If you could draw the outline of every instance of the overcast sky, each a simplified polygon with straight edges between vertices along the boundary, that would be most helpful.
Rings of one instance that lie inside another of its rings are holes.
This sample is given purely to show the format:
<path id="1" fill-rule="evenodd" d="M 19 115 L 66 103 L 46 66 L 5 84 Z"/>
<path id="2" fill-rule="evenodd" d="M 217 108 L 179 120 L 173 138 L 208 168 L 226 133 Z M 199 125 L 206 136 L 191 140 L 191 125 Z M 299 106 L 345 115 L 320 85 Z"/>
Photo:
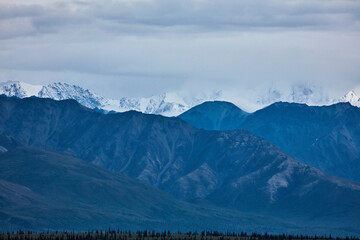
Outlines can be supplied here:
<path id="1" fill-rule="evenodd" d="M 273 85 L 284 86 L 300 83 L 316 85 L 321 87 L 331 94 L 343 94 L 352 88 L 360 92 L 360 0 L 289 0 L 285 1 L 277 0 L 262 1 L 252 0 L 146 0 L 99 1 L 0 0 L 0 81 L 14 80 L 40 84 L 61 81 L 80 85 L 107 96 L 117 98 L 124 96 L 146 96 L 175 90 L 206 91 L 221 89 L 245 94 L 255 91 L 261 92 Z"/>

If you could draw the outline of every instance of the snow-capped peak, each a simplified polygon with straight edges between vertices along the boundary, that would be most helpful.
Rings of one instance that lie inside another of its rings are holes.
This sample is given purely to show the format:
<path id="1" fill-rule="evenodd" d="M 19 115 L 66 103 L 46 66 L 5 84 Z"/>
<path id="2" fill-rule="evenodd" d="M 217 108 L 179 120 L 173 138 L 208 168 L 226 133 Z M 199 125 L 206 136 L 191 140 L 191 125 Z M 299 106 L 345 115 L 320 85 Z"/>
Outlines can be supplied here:
<path id="1" fill-rule="evenodd" d="M 21 98 L 33 96 L 37 96 L 42 87 L 41 85 L 34 85 L 22 82 L 16 81 L 9 81 L 1 83 L 0 84 L 0 94 L 4 94 L 8 96 L 13 96 Z"/>
<path id="2" fill-rule="evenodd" d="M 0 83 L 0 94 L 5 94 L 6 96 L 23 98 L 28 97 L 34 96 L 42 98 L 50 98 L 56 100 L 74 99 L 83 105 L 90 108 L 100 108 L 104 105 L 103 103 L 105 100 L 101 97 L 94 94 L 88 90 L 82 88 L 78 86 L 66 84 L 67 83 L 57 83 L 49 84 L 45 86 L 38 85 L 34 85 L 22 82 L 14 81 L 9 81 Z"/>
<path id="3" fill-rule="evenodd" d="M 48 84 L 50 85 L 45 86 L 39 91 L 37 96 L 43 98 L 50 98 L 55 100 L 59 100 L 72 99 L 76 100 L 83 105 L 90 108 L 102 108 L 105 104 L 106 100 L 102 97 L 95 94 L 88 90 L 78 86 L 74 85 L 70 85 L 66 83 L 62 83 L 58 82 L 59 83 Z"/>
<path id="4" fill-rule="evenodd" d="M 355 92 L 351 90 L 338 101 L 343 102 L 348 102 L 352 104 L 353 105 L 360 107 L 360 96 L 359 98 Z"/>

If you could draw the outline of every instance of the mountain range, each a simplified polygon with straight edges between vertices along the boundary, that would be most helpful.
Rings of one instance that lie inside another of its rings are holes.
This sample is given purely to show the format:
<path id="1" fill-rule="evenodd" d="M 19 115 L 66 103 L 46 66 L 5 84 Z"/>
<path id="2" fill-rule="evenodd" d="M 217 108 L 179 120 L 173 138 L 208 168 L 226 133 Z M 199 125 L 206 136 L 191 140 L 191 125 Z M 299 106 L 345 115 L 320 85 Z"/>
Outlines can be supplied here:
<path id="1" fill-rule="evenodd" d="M 150 114 L 158 114 L 166 116 L 176 116 L 196 105 L 208 100 L 216 100 L 222 97 L 222 91 L 217 91 L 207 94 L 200 93 L 195 96 L 184 92 L 172 92 L 141 98 L 128 98 L 124 97 L 117 100 L 101 96 L 79 86 L 59 82 L 46 85 L 46 86 L 28 84 L 23 82 L 11 81 L 0 83 L 0 93 L 10 97 L 13 96 L 21 98 L 34 96 L 41 98 L 50 98 L 56 100 L 60 100 L 73 99 L 77 101 L 81 104 L 89 108 L 99 110 L 105 113 L 113 111 L 118 112 L 123 112 L 131 110 L 134 110 Z"/>
<path id="2" fill-rule="evenodd" d="M 56 101 L 50 99 L 32 98 L 19 99 L 0 96 L 0 133 L 13 138 L 29 147 L 58 152 L 78 158 L 115 174 L 122 174 L 153 186 L 195 206 L 207 206 L 211 208 L 217 208 L 275 219 L 282 219 L 309 232 L 316 232 L 318 228 L 328 232 L 355 234 L 359 232 L 360 198 L 360 183 L 350 181 L 332 176 L 304 163 L 299 162 L 276 146 L 246 130 L 220 131 L 210 131 L 196 128 L 178 118 L 170 118 L 133 111 L 113 114 L 102 114 L 81 105 L 74 100 Z M 15 181 L 20 173 L 14 173 L 12 179 L 6 175 L 4 180 L 20 185 L 24 183 Z M 245 120 L 243 124 L 252 116 L 235 109 Z M 35 163 L 37 158 L 33 158 L 28 170 L 36 167 Z M 10 173 L 19 167 L 5 167 Z M 193 223 L 183 218 L 182 223 Z M 230 218 L 219 213 L 222 219 Z M 340 107 L 347 104 L 335 105 L 335 109 Z M 11 162 L 13 157 L 6 160 Z M 193 216 L 183 213 L 190 218 Z M 47 167 L 43 169 L 45 175 Z"/>
<path id="3" fill-rule="evenodd" d="M 152 229 L 160 231 L 164 229 L 179 230 L 193 230 L 211 227 L 224 230 L 231 229 L 239 231 L 245 229 L 252 231 L 259 228 L 265 231 L 288 229 L 295 231 L 297 227 L 279 220 L 218 208 L 195 205 L 181 201 L 162 191 L 141 182 L 122 175 L 112 173 L 70 155 L 38 148 L 29 147 L 8 136 L 0 135 L 0 145 L 3 150 L 0 154 L 0 223 L 0 231 L 15 231 L 21 229 L 27 229 L 39 231 L 78 230 L 118 228 L 135 230 L 144 229 Z M 267 228 L 274 220 L 278 226 Z"/>
<path id="4" fill-rule="evenodd" d="M 210 130 L 228 130 L 243 129 L 248 130 L 258 136 L 263 137 L 301 162 L 314 166 L 328 173 L 344 178 L 352 180 L 360 181 L 360 108 L 353 106 L 348 103 L 340 103 L 328 106 L 310 106 L 303 104 L 281 102 L 275 103 L 267 107 L 250 114 L 245 113 L 231 103 L 214 101 L 216 102 L 207 102 L 190 109 L 178 117 L 199 128 Z"/>
<path id="5" fill-rule="evenodd" d="M 0 94 L 4 94 L 7 96 L 15 96 L 21 98 L 34 96 L 42 98 L 50 98 L 56 100 L 74 99 L 86 107 L 97 110 L 104 113 L 113 112 L 122 112 L 134 110 L 150 114 L 159 114 L 165 116 L 177 116 L 195 106 L 207 101 L 221 100 L 230 101 L 236 101 L 238 97 L 231 97 L 225 92 L 221 90 L 214 91 L 207 93 L 191 93 L 182 91 L 165 93 L 148 97 L 131 98 L 125 97 L 118 99 L 114 99 L 103 96 L 101 96 L 79 86 L 62 83 L 54 83 L 46 85 L 33 85 L 23 82 L 10 81 L 0 83 Z M 313 86 L 301 85 L 293 85 L 290 89 L 284 90 L 279 90 L 278 88 L 272 87 L 266 92 L 250 100 L 259 109 L 278 101 L 283 101 L 301 103 L 305 103 L 313 105 L 328 105 L 340 102 L 350 102 L 352 105 L 360 107 L 360 99 L 354 91 L 350 91 L 341 98 L 333 99 L 329 98 L 321 89 Z"/>

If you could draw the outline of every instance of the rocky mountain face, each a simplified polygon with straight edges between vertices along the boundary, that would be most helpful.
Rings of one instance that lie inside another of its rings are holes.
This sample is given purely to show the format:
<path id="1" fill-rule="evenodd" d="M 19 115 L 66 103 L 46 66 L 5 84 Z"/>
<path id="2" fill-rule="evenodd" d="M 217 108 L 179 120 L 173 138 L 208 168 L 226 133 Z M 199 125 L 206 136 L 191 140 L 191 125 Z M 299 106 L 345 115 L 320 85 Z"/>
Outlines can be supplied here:
<path id="1" fill-rule="evenodd" d="M 260 110 L 246 116 L 246 120 L 238 119 L 243 117 L 242 112 L 236 117 L 231 118 L 235 120 L 229 123 L 225 122 L 226 127 L 218 128 L 204 124 L 204 121 L 208 121 L 209 116 L 205 114 L 201 114 L 205 108 L 201 105 L 197 106 L 178 117 L 199 128 L 203 128 L 209 130 L 244 129 L 248 130 L 255 134 L 268 140 L 298 160 L 316 167 L 328 173 L 348 179 L 360 181 L 360 109 L 347 103 L 340 103 L 329 106 L 318 107 L 302 104 L 279 102 Z M 216 103 L 208 103 L 213 108 L 212 122 L 224 122 L 222 114 L 223 111 L 217 111 L 218 107 Z M 233 108 L 229 108 L 234 114 L 240 110 L 233 111 Z M 205 111 L 209 111 L 209 106 L 207 106 Z"/>
<path id="2" fill-rule="evenodd" d="M 358 204 L 360 200 L 360 184 L 328 175 L 315 168 L 297 161 L 267 141 L 243 130 L 229 131 L 208 131 L 195 128 L 180 119 L 163 117 L 158 115 L 148 115 L 133 111 L 108 115 L 104 115 L 83 107 L 76 102 L 71 100 L 58 102 L 48 99 L 29 98 L 25 99 L 2 97 L 0 99 L 0 133 L 11 136 L 28 145 L 67 153 L 108 170 L 135 178 L 164 190 L 183 200 L 244 211 L 254 214 L 264 214 L 268 216 L 286 218 L 297 224 L 311 228 L 322 228 L 345 229 L 356 232 L 359 225 L 360 208 Z"/>

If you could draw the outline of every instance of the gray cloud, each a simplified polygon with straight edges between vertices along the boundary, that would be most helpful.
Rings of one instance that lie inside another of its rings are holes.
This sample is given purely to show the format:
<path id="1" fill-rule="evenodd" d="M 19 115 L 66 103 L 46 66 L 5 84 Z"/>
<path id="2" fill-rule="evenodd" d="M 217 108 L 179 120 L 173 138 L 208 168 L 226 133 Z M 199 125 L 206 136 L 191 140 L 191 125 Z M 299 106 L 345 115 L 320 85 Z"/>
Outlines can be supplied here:
<path id="1" fill-rule="evenodd" d="M 350 26 L 357 28 L 353 23 L 359 19 L 360 13 L 360 6 L 359 2 L 353 1 L 258 1 L 238 1 L 234 0 L 224 1 L 174 1 L 158 0 L 156 1 L 142 1 L 134 3 L 122 2 L 116 4 L 106 5 L 97 5 L 95 14 L 103 19 L 116 20 L 122 23 L 135 23 L 147 25 L 153 25 L 166 27 L 184 25 L 192 25 L 202 27 L 207 29 L 224 30 L 228 30 L 245 28 L 291 28 L 295 27 L 316 28 L 320 27 L 325 28 L 331 27 Z"/>
<path id="2" fill-rule="evenodd" d="M 1 3 L 0 1 L 0 19 L 20 18 L 27 17 L 34 17 L 41 16 L 44 12 L 44 10 L 42 6 L 33 4 L 29 5 L 22 5 L 11 3 Z"/>
<path id="3" fill-rule="evenodd" d="M 86 28 L 102 30 L 111 30 L 120 33 L 142 34 L 151 27 L 152 32 L 176 32 L 183 27 L 184 32 L 213 31 L 250 31 L 267 29 L 280 30 L 290 30 L 297 28 L 310 30 L 315 29 L 321 29 L 326 30 L 347 28 L 355 31 L 359 31 L 360 9 L 360 1 L 344 0 L 313 1 L 295 0 L 290 1 L 278 0 L 263 1 L 253 0 L 238 1 L 234 0 L 224 1 L 218 0 L 210 1 L 188 0 L 178 0 L 170 1 L 164 0 L 142 1 L 124 1 L 112 1 L 105 4 L 101 1 L 91 1 L 87 2 L 71 1 L 37 4 L 33 5 L 8 3 L 0 5 L 0 15 L 2 19 L 17 18 L 26 18 L 39 33 L 52 33 L 61 31 L 70 27 L 75 28 Z"/>
<path id="4" fill-rule="evenodd" d="M 209 89 L 218 88 L 234 90 L 267 88 L 275 82 L 283 84 L 291 84 L 295 82 L 314 82 L 338 93 L 360 84 L 360 1 L 344 0 L 316 0 L 312 1 L 298 0 L 272 0 L 268 1 L 250 0 L 241 1 L 235 0 L 222 1 L 218 0 L 148 0 L 96 1 L 75 1 L 67 0 L 54 2 L 45 0 L 22 0 L 7 2 L 0 0 L 0 81 L 11 79 L 15 80 L 39 82 L 65 81 L 79 84 L 79 81 L 86 81 L 82 85 L 98 89 L 115 97 L 122 95 L 150 95 L 169 90 L 184 89 Z"/>

